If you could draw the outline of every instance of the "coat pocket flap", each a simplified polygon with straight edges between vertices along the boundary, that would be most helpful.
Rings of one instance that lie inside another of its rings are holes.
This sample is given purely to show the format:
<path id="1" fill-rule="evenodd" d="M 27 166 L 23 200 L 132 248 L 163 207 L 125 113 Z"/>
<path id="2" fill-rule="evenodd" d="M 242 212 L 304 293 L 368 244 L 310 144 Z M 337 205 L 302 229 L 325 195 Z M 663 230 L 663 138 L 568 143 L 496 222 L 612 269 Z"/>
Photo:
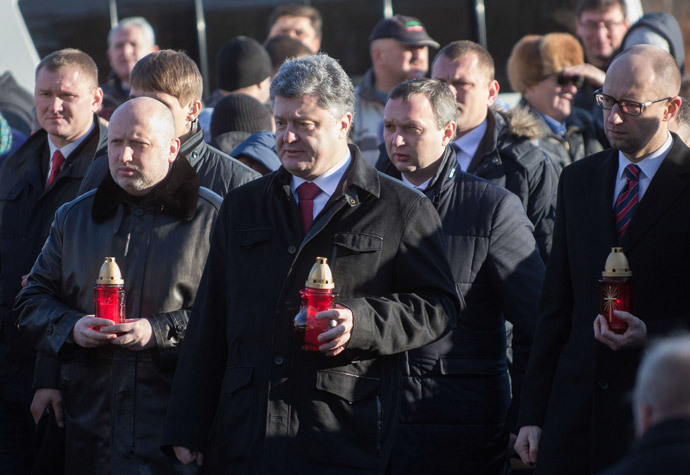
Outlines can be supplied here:
<path id="1" fill-rule="evenodd" d="M 239 389 L 250 384 L 253 375 L 254 367 L 252 366 L 236 366 L 227 368 L 226 371 L 225 380 L 223 384 L 224 388 L 223 391 L 229 395 L 231 395 Z"/>
<path id="2" fill-rule="evenodd" d="M 383 237 L 371 234 L 355 233 L 336 233 L 334 237 L 334 244 L 341 247 L 357 252 L 372 252 L 381 251 L 383 246 Z"/>
<path id="3" fill-rule="evenodd" d="M 271 238 L 272 230 L 267 228 L 260 228 L 258 229 L 253 229 L 239 230 L 235 231 L 236 240 L 239 245 L 243 247 L 250 247 L 255 244 L 267 241 Z"/>
<path id="4" fill-rule="evenodd" d="M 349 373 L 327 370 L 317 371 L 316 389 L 330 393 L 340 397 L 346 401 L 353 402 L 369 398 L 378 392 L 380 385 L 380 381 L 378 378 L 366 377 Z"/>
<path id="5" fill-rule="evenodd" d="M 499 374 L 506 371 L 506 367 L 495 361 L 489 359 L 473 358 L 448 358 L 440 357 L 439 364 L 440 373 L 446 375 L 464 374 L 471 375 L 492 375 Z"/>

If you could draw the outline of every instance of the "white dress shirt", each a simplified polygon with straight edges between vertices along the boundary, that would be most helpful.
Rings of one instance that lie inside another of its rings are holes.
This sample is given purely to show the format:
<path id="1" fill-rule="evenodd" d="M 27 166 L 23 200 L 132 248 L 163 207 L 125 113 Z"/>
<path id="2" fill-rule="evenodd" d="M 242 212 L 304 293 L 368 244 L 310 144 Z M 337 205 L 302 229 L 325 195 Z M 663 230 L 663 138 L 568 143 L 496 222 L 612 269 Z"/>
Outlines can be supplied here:
<path id="1" fill-rule="evenodd" d="M 338 185 L 351 161 L 351 155 L 348 149 L 348 153 L 335 165 L 323 174 L 311 182 L 315 184 L 323 191 L 313 200 L 313 218 L 316 218 L 323 209 L 330 198 L 335 192 Z M 293 175 L 291 181 L 291 190 L 295 199 L 299 204 L 299 198 L 296 189 L 303 183 L 307 181 L 302 178 Z"/>
<path id="2" fill-rule="evenodd" d="M 654 175 L 669 152 L 673 143 L 672 135 L 669 132 L 666 142 L 657 150 L 636 164 L 641 169 L 638 185 L 638 190 L 639 200 L 640 202 Z M 626 182 L 624 171 L 629 164 L 634 164 L 619 151 L 618 160 L 618 167 L 613 198 L 613 205 L 615 208 L 615 203 Z"/>

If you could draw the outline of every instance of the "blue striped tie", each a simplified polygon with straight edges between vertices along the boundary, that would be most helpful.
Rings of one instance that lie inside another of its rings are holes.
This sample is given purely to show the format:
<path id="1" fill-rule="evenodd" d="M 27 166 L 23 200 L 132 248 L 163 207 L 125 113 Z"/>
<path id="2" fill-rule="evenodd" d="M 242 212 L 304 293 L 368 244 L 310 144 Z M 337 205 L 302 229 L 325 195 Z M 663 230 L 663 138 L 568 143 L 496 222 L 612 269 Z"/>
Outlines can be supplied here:
<path id="1" fill-rule="evenodd" d="M 625 167 L 624 174 L 626 178 L 626 182 L 617 199 L 614 208 L 614 212 L 616 224 L 616 232 L 619 239 L 623 236 L 627 229 L 638 204 L 639 200 L 639 182 L 640 168 L 636 165 L 631 164 Z"/>

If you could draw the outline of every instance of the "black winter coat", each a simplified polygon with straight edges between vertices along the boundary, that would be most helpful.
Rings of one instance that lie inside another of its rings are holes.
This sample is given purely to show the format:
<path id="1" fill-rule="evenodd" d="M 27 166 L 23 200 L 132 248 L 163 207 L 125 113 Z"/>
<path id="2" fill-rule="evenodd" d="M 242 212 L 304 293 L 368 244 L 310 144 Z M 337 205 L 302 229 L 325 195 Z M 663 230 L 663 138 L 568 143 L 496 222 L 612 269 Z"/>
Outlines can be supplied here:
<path id="1" fill-rule="evenodd" d="M 531 346 L 544 270 L 532 233 L 533 228 L 516 196 L 509 192 L 484 180 L 460 171 L 454 150 L 448 147 L 437 172 L 425 192 L 441 216 L 447 253 L 463 307 L 453 331 L 438 341 L 407 353 L 401 415 L 391 465 L 393 474 L 431 473 L 438 474 L 503 474 L 507 461 L 508 432 L 516 433 L 520 390 Z M 505 318 L 513 324 L 513 358 L 509 380 L 506 356 Z M 384 172 L 399 179 L 400 173 L 390 164 Z"/>
<path id="2" fill-rule="evenodd" d="M 440 220 L 428 199 L 368 166 L 355 146 L 351 146 L 352 162 L 337 190 L 304 237 L 298 208 L 290 189 L 291 175 L 282 168 L 231 192 L 225 199 L 213 237 L 212 247 L 176 374 L 166 426 L 165 445 L 179 445 L 203 452 L 209 473 L 249 473 L 276 474 L 328 473 L 341 474 L 383 473 L 389 458 L 398 411 L 402 376 L 400 368 L 401 352 L 429 343 L 447 332 L 459 305 L 442 242 Z M 335 357 L 302 350 L 293 330 L 293 319 L 299 307 L 299 293 L 317 256 L 328 256 L 341 305 L 351 309 L 355 320 L 347 350 Z"/>
<path id="3" fill-rule="evenodd" d="M 658 338 L 678 330 L 690 328 L 690 316 L 684 296 L 690 286 L 690 279 L 685 269 L 690 268 L 690 255 L 687 251 L 690 234 L 690 151 L 675 134 L 673 145 L 649 184 L 622 239 L 616 238 L 613 208 L 615 178 L 618 168 L 618 150 L 610 149 L 578 161 L 565 169 L 561 175 L 553 252 L 547 267 L 533 345 L 522 391 L 519 420 L 520 426 L 533 425 L 543 428 L 535 475 L 598 473 L 625 455 L 633 436 L 633 424 L 630 397 L 642 353 L 640 348 L 627 348 L 615 351 L 594 339 L 593 322 L 599 312 L 601 271 L 612 247 L 621 246 L 629 262 L 634 284 L 634 315 L 645 321 L 648 339 Z"/>
<path id="4" fill-rule="evenodd" d="M 219 196 L 199 186 L 195 173 L 185 161 L 175 161 L 165 180 L 142 200 L 133 200 L 108 176 L 98 188 L 61 207 L 57 212 L 48 241 L 32 269 L 27 287 L 22 290 L 17 301 L 20 329 L 37 350 L 61 361 L 60 384 L 65 415 L 65 473 L 83 475 L 196 473 L 199 467 L 183 465 L 159 451 L 162 427 L 178 355 L 209 249 L 211 232 L 221 201 Z M 108 344 L 98 348 L 82 348 L 72 341 L 70 334 L 76 322 L 85 315 L 94 313 L 94 284 L 105 256 L 115 256 L 125 280 L 127 318 L 147 318 L 152 326 L 156 347 L 138 352 Z"/>
<path id="5" fill-rule="evenodd" d="M 690 418 L 681 416 L 664 420 L 651 426 L 633 446 L 624 459 L 613 467 L 606 471 L 601 475 L 687 475 L 690 467 Z"/>
<path id="6" fill-rule="evenodd" d="M 79 188 L 87 169 L 96 156 L 105 153 L 107 141 L 107 128 L 103 127 L 94 115 L 96 125 L 87 138 L 67 158 L 60 173 L 48 189 L 44 190 L 48 171 L 49 153 L 47 133 L 42 129 L 32 135 L 15 154 L 7 159 L 0 170 L 0 397 L 7 400 L 30 404 L 33 394 L 31 386 L 35 357 L 35 352 L 17 332 L 15 315 L 12 310 L 15 298 L 21 289 L 21 276 L 29 273 L 48 235 L 56 210 L 63 204 L 77 197 Z"/>
<path id="7" fill-rule="evenodd" d="M 223 197 L 231 190 L 262 175 L 237 160 L 209 145 L 204 141 L 202 132 L 199 130 L 185 141 L 180 147 L 179 158 L 184 157 L 197 173 L 201 186 L 205 187 Z M 80 190 L 81 193 L 97 188 L 103 179 L 109 172 L 108 159 L 107 155 L 97 159 L 87 172 Z"/>

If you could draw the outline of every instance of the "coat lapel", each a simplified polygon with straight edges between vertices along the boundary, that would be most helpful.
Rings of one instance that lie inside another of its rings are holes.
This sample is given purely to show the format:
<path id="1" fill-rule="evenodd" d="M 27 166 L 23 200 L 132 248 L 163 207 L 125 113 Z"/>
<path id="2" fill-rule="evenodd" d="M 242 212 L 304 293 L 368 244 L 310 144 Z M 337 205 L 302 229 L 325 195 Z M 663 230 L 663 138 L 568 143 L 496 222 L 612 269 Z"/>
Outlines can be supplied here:
<path id="1" fill-rule="evenodd" d="M 644 235 L 664 214 L 666 209 L 670 207 L 687 188 L 689 183 L 686 176 L 690 171 L 690 150 L 675 136 L 674 143 L 670 151 L 651 181 L 638 207 L 622 240 L 623 247 L 627 250 L 633 247 Z"/>
<path id="2" fill-rule="evenodd" d="M 595 173 L 586 176 L 591 181 L 583 184 L 581 199 L 589 200 L 589 206 L 586 208 L 592 210 L 592 229 L 604 240 L 611 243 L 616 243 L 616 238 L 613 211 L 613 197 L 616 173 L 617 171 L 617 152 L 611 149 L 608 153 L 604 154 L 595 166 Z"/>

